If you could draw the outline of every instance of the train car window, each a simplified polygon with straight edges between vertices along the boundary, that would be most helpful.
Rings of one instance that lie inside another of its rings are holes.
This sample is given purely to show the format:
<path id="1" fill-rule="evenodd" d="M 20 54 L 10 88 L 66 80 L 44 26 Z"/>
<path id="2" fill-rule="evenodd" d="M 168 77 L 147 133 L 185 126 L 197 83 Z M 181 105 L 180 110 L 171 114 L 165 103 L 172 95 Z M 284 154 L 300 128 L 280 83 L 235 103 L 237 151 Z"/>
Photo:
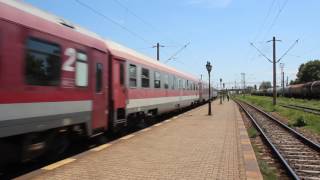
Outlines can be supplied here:
<path id="1" fill-rule="evenodd" d="M 129 86 L 132 87 L 137 87 L 137 69 L 136 65 L 130 64 L 129 67 Z"/>
<path id="2" fill-rule="evenodd" d="M 75 66 L 76 70 L 75 75 L 75 80 L 76 86 L 84 87 L 88 86 L 88 72 L 87 55 L 85 53 L 79 52 L 77 54 L 77 58 Z"/>
<path id="3" fill-rule="evenodd" d="M 177 80 L 176 76 L 173 76 L 173 89 L 177 89 Z"/>
<path id="4" fill-rule="evenodd" d="M 121 63 L 120 66 L 120 72 L 119 70 L 120 76 L 119 74 L 120 78 L 120 84 L 123 85 L 124 85 L 124 64 Z"/>
<path id="5" fill-rule="evenodd" d="M 182 89 L 183 87 L 183 83 L 182 79 L 179 79 L 179 89 Z"/>
<path id="6" fill-rule="evenodd" d="M 101 92 L 102 90 L 102 85 L 103 79 L 102 74 L 103 76 L 103 67 L 101 63 L 97 63 L 96 66 L 96 92 Z"/>
<path id="7" fill-rule="evenodd" d="M 169 77 L 166 73 L 164 76 L 164 88 L 167 89 L 169 88 Z"/>
<path id="8" fill-rule="evenodd" d="M 161 76 L 159 72 L 154 72 L 154 88 L 160 88 L 161 86 Z"/>
<path id="9" fill-rule="evenodd" d="M 150 74 L 148 69 L 144 68 L 142 68 L 141 75 L 141 82 L 142 82 L 141 86 L 145 88 L 149 88 L 150 86 Z"/>
<path id="10" fill-rule="evenodd" d="M 49 86 L 58 86 L 60 82 L 61 72 L 61 49 L 59 45 L 41 40 L 33 38 L 28 38 L 26 44 L 26 68 L 25 73 L 26 83 L 30 85 Z"/>
<path id="11" fill-rule="evenodd" d="M 169 86 L 172 88 L 170 89 L 174 89 L 174 76 L 173 75 L 169 75 Z"/>

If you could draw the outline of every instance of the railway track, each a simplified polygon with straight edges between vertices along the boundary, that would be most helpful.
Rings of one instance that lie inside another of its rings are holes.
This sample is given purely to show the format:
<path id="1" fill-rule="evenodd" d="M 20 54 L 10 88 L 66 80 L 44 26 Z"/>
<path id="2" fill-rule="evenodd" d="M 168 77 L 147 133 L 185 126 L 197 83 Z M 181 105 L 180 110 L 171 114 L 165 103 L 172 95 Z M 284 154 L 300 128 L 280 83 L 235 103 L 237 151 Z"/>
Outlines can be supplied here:
<path id="1" fill-rule="evenodd" d="M 279 105 L 286 108 L 287 108 L 299 110 L 310 113 L 318 115 L 320 115 L 320 109 L 317 109 L 303 106 L 295 105 Z"/>
<path id="2" fill-rule="evenodd" d="M 239 105 L 253 122 L 262 135 L 265 140 L 287 170 L 289 175 L 296 179 L 301 179 L 320 180 L 320 148 L 319 144 L 317 144 L 307 139 L 303 136 L 297 132 L 273 117 L 254 106 L 244 102 L 236 101 Z"/>

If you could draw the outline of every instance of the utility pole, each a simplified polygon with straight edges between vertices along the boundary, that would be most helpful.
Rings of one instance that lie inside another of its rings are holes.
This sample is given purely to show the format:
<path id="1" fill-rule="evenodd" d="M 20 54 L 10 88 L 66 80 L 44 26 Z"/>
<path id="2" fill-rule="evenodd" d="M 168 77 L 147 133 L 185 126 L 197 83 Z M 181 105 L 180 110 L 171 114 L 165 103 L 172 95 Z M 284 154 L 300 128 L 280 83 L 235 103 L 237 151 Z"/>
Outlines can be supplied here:
<path id="1" fill-rule="evenodd" d="M 284 96 L 284 63 L 280 63 L 281 73 L 281 82 L 282 92 L 282 96 Z"/>
<path id="2" fill-rule="evenodd" d="M 158 62 L 160 59 L 160 47 L 166 47 L 162 45 L 159 44 L 161 43 L 157 43 L 154 47 L 153 45 L 153 48 L 157 48 L 157 58 Z"/>
<path id="3" fill-rule="evenodd" d="M 276 41 L 282 41 L 280 40 L 276 40 L 276 37 L 273 37 L 273 39 L 267 42 L 271 42 L 272 40 L 273 44 L 273 62 L 272 60 L 273 66 L 273 105 L 276 105 L 276 96 L 277 98 L 276 89 L 276 62 L 277 64 L 276 55 Z M 279 61 L 281 58 L 278 60 Z"/>
<path id="4" fill-rule="evenodd" d="M 298 39 L 294 42 L 282 56 L 277 60 L 276 57 L 276 41 L 282 41 L 280 40 L 276 40 L 276 39 L 274 36 L 273 39 L 266 42 L 273 42 L 273 60 L 270 59 L 264 54 L 252 43 L 250 43 L 258 52 L 270 62 L 273 63 L 273 105 L 276 105 L 276 73 L 276 63 L 280 62 L 281 59 L 285 57 L 290 50 L 298 43 Z"/>
<path id="5" fill-rule="evenodd" d="M 245 73 L 241 73 L 241 77 L 243 89 L 244 93 L 245 92 L 246 86 L 245 77 Z"/>
<path id="6" fill-rule="evenodd" d="M 288 77 L 287 75 L 286 86 L 287 87 L 289 82 L 288 81 Z"/>

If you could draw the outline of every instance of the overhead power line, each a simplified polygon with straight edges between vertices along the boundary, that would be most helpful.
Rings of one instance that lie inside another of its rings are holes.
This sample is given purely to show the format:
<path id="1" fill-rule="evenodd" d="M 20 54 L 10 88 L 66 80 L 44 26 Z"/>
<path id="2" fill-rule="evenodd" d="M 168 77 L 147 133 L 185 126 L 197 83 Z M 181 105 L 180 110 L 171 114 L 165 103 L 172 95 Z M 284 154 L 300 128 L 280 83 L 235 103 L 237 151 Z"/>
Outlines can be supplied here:
<path id="1" fill-rule="evenodd" d="M 123 8 L 132 15 L 138 19 L 143 23 L 148 26 L 154 29 L 156 28 L 151 24 L 139 16 L 134 12 L 131 10 L 126 6 L 118 0 L 113 0 L 113 1 Z"/>
<path id="2" fill-rule="evenodd" d="M 272 60 L 269 58 L 260 50 L 252 43 L 249 44 L 254 47 L 259 53 L 261 55 L 267 59 L 268 61 L 272 63 Z"/>
<path id="3" fill-rule="evenodd" d="M 262 22 L 262 23 L 259 29 L 258 28 L 258 32 L 257 32 L 255 37 L 253 41 L 254 42 L 256 41 L 260 34 L 263 29 L 263 28 L 265 25 L 267 21 L 267 20 L 269 17 L 271 13 L 271 11 L 274 5 L 276 0 L 273 0 L 269 7 L 266 15 L 263 21 Z"/>
<path id="4" fill-rule="evenodd" d="M 154 25 L 143 18 L 136 13 L 123 3 L 119 0 L 112 0 L 124 9 L 129 13 L 140 21 L 144 24 L 152 29 L 160 35 L 160 34 L 167 37 L 168 39 L 174 43 L 178 44 L 179 46 L 183 45 L 181 43 L 177 42 L 171 38 L 167 33 L 166 35 L 163 31 L 159 31 L 155 25 L 154 27 Z M 168 47 L 167 45 L 166 47 Z"/>
<path id="5" fill-rule="evenodd" d="M 278 62 L 284 57 L 287 55 L 289 51 L 291 51 L 292 48 L 297 44 L 298 44 L 299 39 L 297 39 L 288 49 L 278 60 Z"/>
<path id="6" fill-rule="evenodd" d="M 151 43 L 143 37 L 137 33 L 133 31 L 132 31 L 126 27 L 121 24 L 117 22 L 111 18 L 107 16 L 99 11 L 88 5 L 79 0 L 75 0 L 75 2 L 76 2 L 82 6 L 90 10 L 94 13 L 100 16 L 104 19 L 118 26 L 132 35 L 148 44 L 149 45 L 153 44 Z"/>
<path id="7" fill-rule="evenodd" d="M 190 43 L 189 41 L 187 44 L 186 44 L 177 51 L 171 56 L 169 56 L 171 57 L 167 59 L 165 63 L 166 63 L 175 58 L 176 55 L 178 54 L 187 47 Z"/>
<path id="8" fill-rule="evenodd" d="M 278 19 L 280 16 L 280 15 L 287 4 L 289 0 L 285 0 L 285 1 L 280 8 L 278 12 L 272 22 L 270 26 L 264 36 L 263 39 L 267 36 L 276 23 Z"/>

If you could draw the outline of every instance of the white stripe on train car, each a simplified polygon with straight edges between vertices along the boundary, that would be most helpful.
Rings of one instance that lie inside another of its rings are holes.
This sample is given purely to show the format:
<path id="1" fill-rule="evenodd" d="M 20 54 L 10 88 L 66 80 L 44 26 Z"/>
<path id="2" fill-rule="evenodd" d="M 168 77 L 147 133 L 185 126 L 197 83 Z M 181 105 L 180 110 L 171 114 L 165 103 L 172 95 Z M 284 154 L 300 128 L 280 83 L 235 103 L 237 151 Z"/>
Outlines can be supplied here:
<path id="1" fill-rule="evenodd" d="M 92 101 L 90 100 L 85 100 L 83 101 L 72 101 L 52 102 L 30 103 L 22 103 L 4 104 L 0 104 L 0 121 L 7 120 L 16 119 L 29 118 L 45 116 L 64 114 L 71 113 L 84 112 L 91 111 L 92 109 Z"/>
<path id="2" fill-rule="evenodd" d="M 152 98 L 134 99 L 129 99 L 128 103 L 127 108 L 134 108 L 148 106 L 162 104 L 177 102 L 181 101 L 190 100 L 198 100 L 199 97 L 196 95 L 192 95 L 194 96 L 183 96 L 165 97 Z"/>

